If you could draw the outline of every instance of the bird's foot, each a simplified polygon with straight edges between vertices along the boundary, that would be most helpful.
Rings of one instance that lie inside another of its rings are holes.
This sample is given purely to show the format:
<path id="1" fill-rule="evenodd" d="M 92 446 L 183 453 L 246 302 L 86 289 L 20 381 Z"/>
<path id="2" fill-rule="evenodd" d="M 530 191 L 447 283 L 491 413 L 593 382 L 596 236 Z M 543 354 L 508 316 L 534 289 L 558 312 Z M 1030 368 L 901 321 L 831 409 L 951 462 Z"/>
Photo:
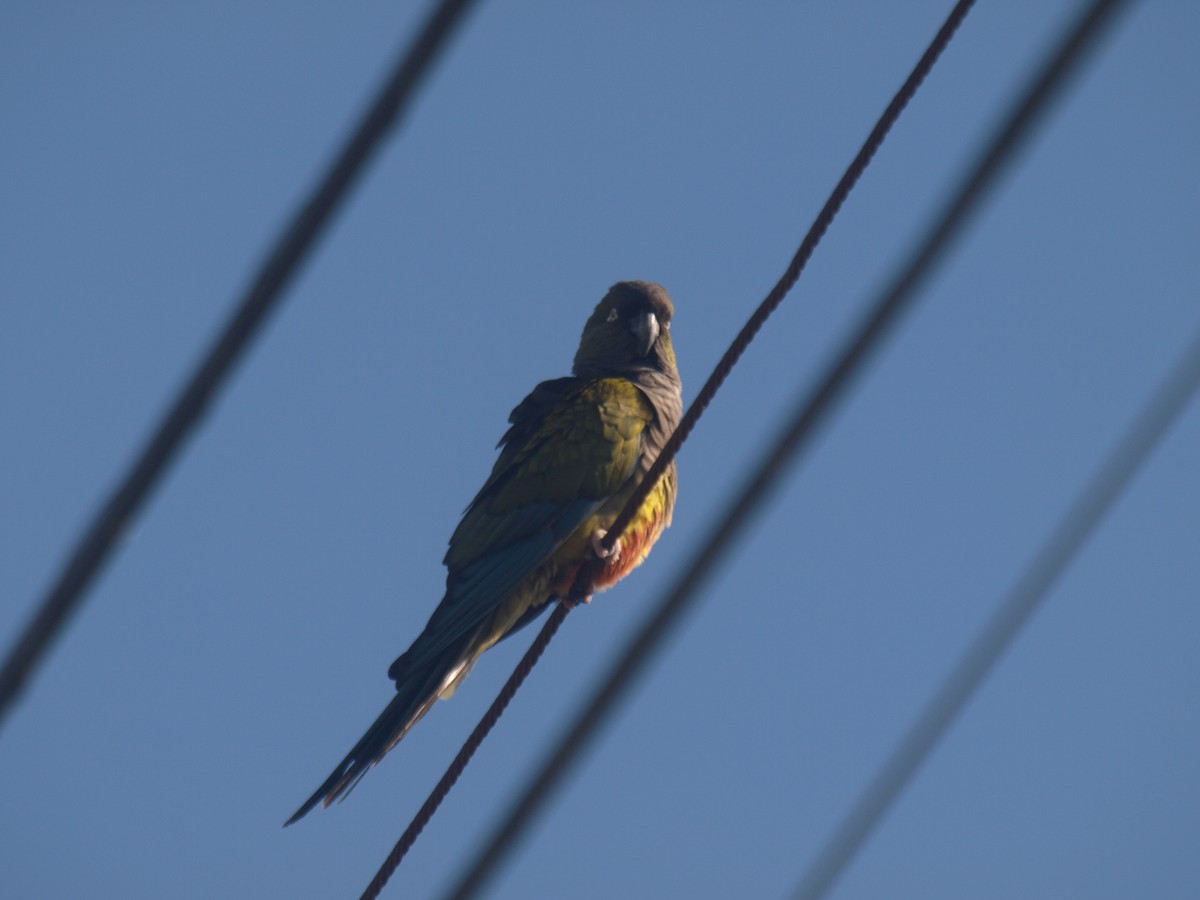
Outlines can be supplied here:
<path id="1" fill-rule="evenodd" d="M 611 549 L 605 548 L 603 541 L 607 534 L 606 529 L 597 529 L 591 536 L 589 540 L 589 548 L 597 559 L 616 562 L 621 558 L 622 544 L 619 538 L 614 542 Z"/>
<path id="2" fill-rule="evenodd" d="M 589 538 L 588 547 L 593 558 L 585 563 L 576 575 L 574 583 L 567 596 L 560 601 L 571 609 L 591 602 L 596 578 L 605 563 L 619 561 L 623 545 L 619 539 L 615 541 L 611 549 L 605 547 L 603 541 L 607 533 L 605 529 L 596 529 Z"/>
<path id="3" fill-rule="evenodd" d="M 592 601 L 593 593 L 580 594 L 572 593 L 566 597 L 561 599 L 560 602 L 569 609 L 574 609 L 579 606 L 588 604 Z"/>

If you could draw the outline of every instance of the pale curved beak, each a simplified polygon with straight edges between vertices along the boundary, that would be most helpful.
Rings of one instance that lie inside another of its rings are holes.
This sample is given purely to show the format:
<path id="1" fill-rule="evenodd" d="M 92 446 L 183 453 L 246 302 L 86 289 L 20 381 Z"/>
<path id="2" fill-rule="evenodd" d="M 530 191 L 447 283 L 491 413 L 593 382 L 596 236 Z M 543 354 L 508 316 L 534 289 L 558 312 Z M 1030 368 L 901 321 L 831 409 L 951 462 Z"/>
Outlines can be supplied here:
<path id="1" fill-rule="evenodd" d="M 660 326 L 656 316 L 653 312 L 647 311 L 631 319 L 629 326 L 638 343 L 637 347 L 640 357 L 648 355 L 658 339 L 660 332 Z"/>

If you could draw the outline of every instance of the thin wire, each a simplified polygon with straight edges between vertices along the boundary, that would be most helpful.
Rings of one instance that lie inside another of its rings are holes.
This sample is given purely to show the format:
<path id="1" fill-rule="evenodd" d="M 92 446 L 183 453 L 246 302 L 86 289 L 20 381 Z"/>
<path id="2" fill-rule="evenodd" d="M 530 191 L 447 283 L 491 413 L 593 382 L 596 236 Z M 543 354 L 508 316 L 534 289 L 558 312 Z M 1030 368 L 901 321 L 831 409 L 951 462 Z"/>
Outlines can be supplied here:
<path id="1" fill-rule="evenodd" d="M 996 133 L 906 267 L 870 311 L 809 398 L 795 411 L 788 425 L 726 510 L 722 513 L 681 574 L 545 759 L 509 810 L 491 831 L 488 839 L 447 895 L 458 900 L 478 894 L 593 736 L 648 663 L 683 611 L 694 603 L 697 592 L 728 553 L 773 486 L 811 440 L 815 430 L 843 396 L 883 338 L 916 297 L 916 290 L 943 255 L 969 214 L 973 212 L 1036 121 L 1099 33 L 1099 26 L 1119 0 L 1097 0 L 1058 49 Z"/>
<path id="2" fill-rule="evenodd" d="M 820 240 L 890 130 L 954 34 L 975 0 L 960 0 L 881 117 L 813 223 L 783 277 L 743 327 L 696 398 L 640 487 L 632 496 L 604 540 L 611 546 L 632 518 L 632 513 L 642 502 L 751 341 L 796 281 Z M 509 700 L 497 698 L 392 850 L 368 888 L 368 896 L 376 896 L 398 866 L 462 772 L 480 743 L 501 715 Z M 560 604 L 535 640 L 502 692 L 516 691 L 569 612 L 571 604 Z M 571 590 L 572 598 L 588 594 L 587 585 L 594 581 L 595 572 L 584 565 Z"/>
<path id="3" fill-rule="evenodd" d="M 249 344 L 279 300 L 284 289 L 352 187 L 385 134 L 398 118 L 473 0 L 441 0 L 409 49 L 403 56 L 331 168 L 284 231 L 241 300 L 236 311 L 125 476 L 85 530 L 49 592 L 11 650 L 0 673 L 0 723 L 27 680 L 110 555 L 120 535 L 150 493 Z"/>
<path id="4" fill-rule="evenodd" d="M 1089 537 L 1200 385 L 1200 331 L 1187 350 L 1058 525 L 991 618 L 983 628 L 817 855 L 794 895 L 797 900 L 814 900 L 824 897 L 951 726 Z"/>
<path id="5" fill-rule="evenodd" d="M 835 217 L 888 134 L 939 58 L 974 4 L 974 0 L 959 0 L 910 74 L 889 104 L 820 211 L 784 273 L 738 334 L 691 405 L 645 478 L 601 541 L 610 550 L 628 526 L 691 432 L 697 422 L 757 333 L 794 285 Z"/>
<path id="6" fill-rule="evenodd" d="M 540 657 L 572 607 L 561 603 L 555 607 L 541 631 L 485 714 L 399 840 L 362 895 L 362 900 L 375 900 L 458 779 L 474 754 L 495 724 Z"/>

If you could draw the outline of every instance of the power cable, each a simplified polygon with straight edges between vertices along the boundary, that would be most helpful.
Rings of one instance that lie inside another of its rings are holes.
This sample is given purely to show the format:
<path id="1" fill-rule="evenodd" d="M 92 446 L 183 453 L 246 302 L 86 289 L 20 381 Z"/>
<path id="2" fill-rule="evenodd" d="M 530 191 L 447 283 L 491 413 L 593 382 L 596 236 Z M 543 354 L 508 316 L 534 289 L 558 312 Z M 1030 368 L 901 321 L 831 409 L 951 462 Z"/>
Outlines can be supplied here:
<path id="1" fill-rule="evenodd" d="M 1200 333 L 1196 334 L 1187 350 L 1079 496 L 990 619 L 985 625 L 818 853 L 793 896 L 798 900 L 814 900 L 824 897 L 937 745 L 1093 532 L 1200 385 Z"/>
<path id="2" fill-rule="evenodd" d="M 900 274 L 870 310 L 811 395 L 795 412 L 788 425 L 712 528 L 678 578 L 545 759 L 508 811 L 490 832 L 490 836 L 446 896 L 461 900 L 478 894 L 596 732 L 624 696 L 681 615 L 693 603 L 698 592 L 766 498 L 768 492 L 811 439 L 817 427 L 843 397 L 865 363 L 916 296 L 916 290 L 943 255 L 968 216 L 975 209 L 1034 124 L 1097 37 L 1120 0 L 1096 0 L 1039 71 L 1031 85 L 1002 124 Z"/>
<path id="3" fill-rule="evenodd" d="M 631 521 L 634 511 L 640 506 L 750 342 L 793 285 L 834 218 L 890 130 L 958 28 L 975 0 L 960 0 L 876 124 L 817 217 L 781 279 L 743 327 L 710 376 L 637 491 L 631 497 L 603 541 L 610 548 Z M 594 582 L 596 568 L 583 566 L 566 601 L 557 606 L 512 675 L 393 848 L 363 894 L 363 900 L 377 897 L 465 768 L 555 634 L 578 597 L 589 593 L 588 585 Z"/>
<path id="4" fill-rule="evenodd" d="M 717 365 L 649 471 L 601 542 L 609 551 L 627 527 L 683 444 L 707 407 L 757 333 L 798 280 L 808 261 L 852 190 L 899 117 L 935 64 L 974 4 L 974 0 L 959 0 L 912 71 L 881 116 L 814 221 L 785 272 L 738 334 Z"/>
<path id="5" fill-rule="evenodd" d="M 477 726 L 462 747 L 443 776 L 398 841 L 362 895 L 360 900 L 375 900 L 465 769 L 471 758 L 498 720 L 535 665 L 571 608 L 568 604 L 560 603 L 551 612 L 547 622 Z"/>
<path id="6" fill-rule="evenodd" d="M 29 623 L 11 649 L 0 672 L 0 722 L 110 555 L 119 537 L 132 520 L 264 322 L 292 278 L 391 126 L 395 123 L 473 0 L 440 0 L 408 51 L 399 59 L 394 70 L 328 172 L 283 232 L 221 333 L 114 492 L 98 510 Z"/>

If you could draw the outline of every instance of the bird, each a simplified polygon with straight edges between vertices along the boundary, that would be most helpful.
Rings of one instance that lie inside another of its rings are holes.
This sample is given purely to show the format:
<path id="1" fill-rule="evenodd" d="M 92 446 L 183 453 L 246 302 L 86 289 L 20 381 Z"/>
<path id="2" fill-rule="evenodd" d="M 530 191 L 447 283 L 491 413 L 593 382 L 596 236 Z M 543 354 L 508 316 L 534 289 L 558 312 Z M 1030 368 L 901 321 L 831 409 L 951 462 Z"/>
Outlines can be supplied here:
<path id="1" fill-rule="evenodd" d="M 493 470 L 465 511 L 449 543 L 445 594 L 419 635 L 387 671 L 397 693 L 367 731 L 322 784 L 284 824 L 292 825 L 319 804 L 326 807 L 345 796 L 409 731 L 439 699 L 449 699 L 485 650 L 537 618 L 555 602 L 589 602 L 592 593 L 612 586 L 642 562 L 671 520 L 677 493 L 677 470 L 673 460 L 610 550 L 602 540 L 679 423 L 682 412 L 681 384 L 670 334 L 674 305 L 662 285 L 645 281 L 621 281 L 609 288 L 585 323 L 570 376 L 539 383 L 510 414 Z"/>

